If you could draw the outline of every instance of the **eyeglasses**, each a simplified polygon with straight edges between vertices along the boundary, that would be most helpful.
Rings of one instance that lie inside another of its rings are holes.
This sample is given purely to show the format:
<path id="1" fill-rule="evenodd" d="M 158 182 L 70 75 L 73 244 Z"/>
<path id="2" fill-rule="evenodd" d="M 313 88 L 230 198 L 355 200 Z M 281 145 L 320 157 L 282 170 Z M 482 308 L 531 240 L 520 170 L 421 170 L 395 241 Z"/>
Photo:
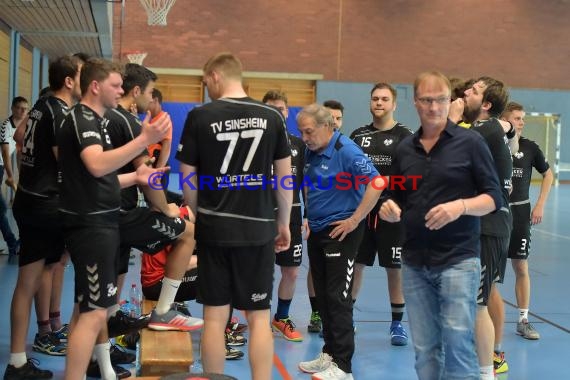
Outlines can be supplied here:
<path id="1" fill-rule="evenodd" d="M 423 105 L 428 106 L 434 103 L 441 105 L 448 103 L 450 101 L 450 97 L 440 97 L 436 98 L 426 97 L 419 97 L 421 98 L 416 98 L 416 101 L 420 102 Z"/>

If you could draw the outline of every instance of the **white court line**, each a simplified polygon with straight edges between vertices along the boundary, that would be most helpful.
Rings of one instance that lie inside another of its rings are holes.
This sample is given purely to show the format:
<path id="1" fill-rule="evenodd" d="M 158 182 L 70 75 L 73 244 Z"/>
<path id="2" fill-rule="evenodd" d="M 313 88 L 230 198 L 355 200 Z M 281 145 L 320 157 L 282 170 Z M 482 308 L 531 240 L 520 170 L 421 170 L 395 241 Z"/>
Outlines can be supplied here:
<path id="1" fill-rule="evenodd" d="M 540 232 L 540 233 L 554 237 L 563 239 L 570 240 L 570 238 L 569 236 L 565 236 L 550 232 L 540 229 L 534 228 L 530 231 L 533 231 Z"/>

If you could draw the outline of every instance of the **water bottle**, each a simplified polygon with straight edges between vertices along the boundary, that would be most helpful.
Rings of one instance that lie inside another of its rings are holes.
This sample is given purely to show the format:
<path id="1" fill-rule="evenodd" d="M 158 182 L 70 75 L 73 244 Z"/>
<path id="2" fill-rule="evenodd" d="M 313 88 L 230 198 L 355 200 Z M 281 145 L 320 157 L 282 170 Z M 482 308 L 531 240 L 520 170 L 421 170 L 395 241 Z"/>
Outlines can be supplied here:
<path id="1" fill-rule="evenodd" d="M 133 283 L 131 287 L 129 295 L 129 299 L 131 306 L 131 317 L 137 318 L 141 316 L 142 308 L 142 295 L 139 289 L 135 283 Z"/>

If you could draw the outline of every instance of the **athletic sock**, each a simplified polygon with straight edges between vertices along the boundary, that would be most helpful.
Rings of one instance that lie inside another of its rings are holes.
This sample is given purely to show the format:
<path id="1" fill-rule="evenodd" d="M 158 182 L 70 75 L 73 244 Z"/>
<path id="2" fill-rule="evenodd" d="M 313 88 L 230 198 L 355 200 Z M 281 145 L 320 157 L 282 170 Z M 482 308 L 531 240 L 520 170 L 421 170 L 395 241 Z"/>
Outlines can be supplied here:
<path id="1" fill-rule="evenodd" d="M 10 353 L 9 364 L 13 365 L 14 367 L 19 368 L 26 364 L 27 360 L 26 352 L 22 352 L 20 353 Z"/>
<path id="2" fill-rule="evenodd" d="M 495 353 L 499 355 L 501 353 L 502 349 L 502 343 L 495 343 L 494 350 Z"/>
<path id="3" fill-rule="evenodd" d="M 174 301 L 176 294 L 181 283 L 181 280 L 175 280 L 165 277 L 163 277 L 162 285 L 160 295 L 155 310 L 158 315 L 162 315 L 166 313 L 171 309 L 171 305 Z"/>
<path id="4" fill-rule="evenodd" d="M 289 317 L 289 311 L 292 300 L 292 299 L 285 300 L 285 299 L 278 298 L 277 313 L 276 311 L 275 318 L 276 320 L 283 319 Z"/>
<path id="5" fill-rule="evenodd" d="M 111 364 L 110 353 L 110 341 L 105 343 L 97 344 L 94 348 L 94 355 L 96 358 L 100 369 L 101 375 L 101 379 L 106 380 L 116 380 L 116 375 Z"/>
<path id="6" fill-rule="evenodd" d="M 402 321 L 403 316 L 405 308 L 405 303 L 401 303 L 399 304 L 395 303 L 391 303 L 392 321 Z"/>
<path id="7" fill-rule="evenodd" d="M 520 309 L 519 307 L 519 318 L 518 322 L 522 322 L 524 319 L 528 320 L 528 313 L 529 309 Z"/>
<path id="8" fill-rule="evenodd" d="M 39 321 L 37 322 L 38 326 L 38 332 L 40 336 L 43 335 L 44 335 L 52 331 L 49 319 L 44 321 Z"/>
<path id="9" fill-rule="evenodd" d="M 317 304 L 317 300 L 316 297 L 309 297 L 309 299 L 311 307 L 311 311 L 314 312 L 318 312 Z"/>
<path id="10" fill-rule="evenodd" d="M 494 369 L 493 365 L 489 365 L 491 366 L 481 366 L 480 369 L 480 380 L 494 380 Z"/>
<path id="11" fill-rule="evenodd" d="M 62 326 L 61 318 L 61 314 L 59 310 L 55 312 L 50 312 L 49 315 L 49 320 L 51 327 L 51 331 L 55 331 L 59 330 Z"/>

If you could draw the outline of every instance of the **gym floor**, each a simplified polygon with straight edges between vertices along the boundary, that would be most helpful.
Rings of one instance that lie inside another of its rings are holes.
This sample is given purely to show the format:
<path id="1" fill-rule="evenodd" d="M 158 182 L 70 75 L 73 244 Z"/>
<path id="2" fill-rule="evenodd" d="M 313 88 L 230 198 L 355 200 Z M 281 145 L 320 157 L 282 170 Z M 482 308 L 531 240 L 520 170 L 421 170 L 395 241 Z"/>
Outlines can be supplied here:
<path id="1" fill-rule="evenodd" d="M 528 341 L 516 335 L 515 331 L 518 314 L 514 292 L 514 275 L 509 262 L 505 282 L 500 288 L 506 304 L 506 320 L 503 344 L 510 370 L 496 378 L 504 380 L 566 379 L 570 373 L 570 363 L 567 356 L 570 350 L 570 302 L 567 297 L 570 286 L 570 258 L 565 248 L 570 242 L 570 186 L 563 185 L 552 189 L 545 211 L 544 222 L 533 229 L 530 265 L 532 285 L 530 319 L 542 336 L 539 341 Z M 392 347 L 389 341 L 390 307 L 388 299 L 385 270 L 375 266 L 366 269 L 363 289 L 355 306 L 354 315 L 356 329 L 356 350 L 353 360 L 353 373 L 355 378 L 361 380 L 403 380 L 416 379 L 412 344 L 404 347 Z M 310 314 L 310 308 L 306 287 L 308 259 L 304 256 L 296 292 L 291 308 L 291 317 L 305 337 L 303 342 L 289 342 L 275 334 L 275 347 L 273 379 L 310 379 L 309 375 L 301 373 L 297 366 L 299 361 L 313 359 L 320 352 L 323 341 L 317 334 L 306 334 L 306 328 Z M 0 309 L 4 310 L 0 322 L 0 372 L 4 372 L 9 356 L 10 327 L 9 316 L 10 304 L 17 275 L 17 267 L 7 263 L 7 255 L 0 255 Z M 31 346 L 36 329 L 35 313 L 32 312 L 31 324 L 28 336 L 28 355 L 39 359 L 41 368 L 53 370 L 55 379 L 62 379 L 65 358 L 49 356 L 31 351 Z M 225 373 L 240 379 L 251 379 L 246 353 L 243 359 L 235 361 L 226 361 Z M 69 318 L 72 309 L 73 289 L 73 270 L 70 266 L 66 273 L 62 310 L 63 318 Z M 140 266 L 136 263 L 131 267 L 127 284 L 138 281 Z M 199 356 L 200 332 L 193 333 L 195 358 Z M 190 301 L 190 309 L 196 317 L 201 315 L 201 306 Z M 531 190 L 531 199 L 535 199 L 539 188 L 534 185 Z M 279 271 L 276 266 L 276 285 L 279 278 Z M 408 328 L 406 314 L 404 325 Z M 247 350 L 247 345 L 237 348 Z M 243 315 L 236 312 L 243 322 Z"/>

